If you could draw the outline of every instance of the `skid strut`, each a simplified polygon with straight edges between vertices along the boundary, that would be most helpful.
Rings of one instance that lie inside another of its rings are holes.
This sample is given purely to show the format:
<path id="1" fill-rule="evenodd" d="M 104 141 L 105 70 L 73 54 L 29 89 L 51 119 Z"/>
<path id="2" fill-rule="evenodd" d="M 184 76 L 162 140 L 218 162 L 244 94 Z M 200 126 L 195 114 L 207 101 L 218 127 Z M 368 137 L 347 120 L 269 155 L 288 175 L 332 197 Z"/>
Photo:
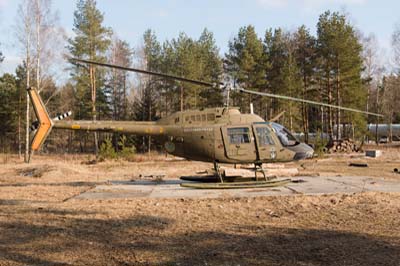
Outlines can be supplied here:
<path id="1" fill-rule="evenodd" d="M 220 171 L 220 167 L 217 161 L 214 161 L 214 169 L 216 173 L 216 174 L 220 180 L 221 183 L 225 183 L 223 181 L 223 179 L 222 175 Z"/>
<path id="2" fill-rule="evenodd" d="M 262 167 L 262 163 L 255 163 L 255 180 L 258 181 L 258 178 L 257 173 L 260 172 L 261 172 L 263 176 L 265 181 L 268 181 L 269 179 L 269 177 L 268 179 L 264 169 Z"/>

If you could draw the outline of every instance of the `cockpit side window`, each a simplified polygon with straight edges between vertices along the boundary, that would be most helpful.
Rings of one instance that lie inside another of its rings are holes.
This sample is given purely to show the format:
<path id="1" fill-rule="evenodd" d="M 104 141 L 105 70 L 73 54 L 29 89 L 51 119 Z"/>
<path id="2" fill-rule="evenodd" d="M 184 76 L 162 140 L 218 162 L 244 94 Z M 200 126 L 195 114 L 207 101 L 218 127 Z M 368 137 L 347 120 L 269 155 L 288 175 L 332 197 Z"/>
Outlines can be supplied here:
<path id="1" fill-rule="evenodd" d="M 270 131 L 267 127 L 257 127 L 256 130 L 257 138 L 259 143 L 257 144 L 260 146 L 274 145 L 275 144 L 271 136 Z"/>
<path id="2" fill-rule="evenodd" d="M 273 123 L 272 126 L 278 137 L 278 138 L 283 146 L 285 147 L 292 146 L 299 144 L 298 140 L 292 135 L 290 131 L 285 128 L 281 125 L 276 123 Z"/>
<path id="3" fill-rule="evenodd" d="M 237 144 L 246 143 L 250 143 L 250 141 L 249 128 L 245 127 L 241 128 L 228 128 L 227 131 L 229 139 L 230 144 Z"/>

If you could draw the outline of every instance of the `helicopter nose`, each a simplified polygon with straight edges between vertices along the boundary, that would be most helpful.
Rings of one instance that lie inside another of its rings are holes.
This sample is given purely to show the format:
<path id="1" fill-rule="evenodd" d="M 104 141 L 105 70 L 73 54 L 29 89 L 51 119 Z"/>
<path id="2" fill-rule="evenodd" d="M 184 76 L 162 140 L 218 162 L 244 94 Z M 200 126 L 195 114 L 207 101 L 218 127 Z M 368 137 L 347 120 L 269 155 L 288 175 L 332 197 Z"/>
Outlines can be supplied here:
<path id="1" fill-rule="evenodd" d="M 294 157 L 293 159 L 297 161 L 298 160 L 302 160 L 307 158 L 307 157 L 306 153 L 302 152 L 297 152 Z"/>
<path id="2" fill-rule="evenodd" d="M 296 148 L 296 152 L 294 158 L 292 159 L 297 160 L 301 160 L 313 157 L 314 151 L 311 147 L 304 143 L 300 143 Z"/>

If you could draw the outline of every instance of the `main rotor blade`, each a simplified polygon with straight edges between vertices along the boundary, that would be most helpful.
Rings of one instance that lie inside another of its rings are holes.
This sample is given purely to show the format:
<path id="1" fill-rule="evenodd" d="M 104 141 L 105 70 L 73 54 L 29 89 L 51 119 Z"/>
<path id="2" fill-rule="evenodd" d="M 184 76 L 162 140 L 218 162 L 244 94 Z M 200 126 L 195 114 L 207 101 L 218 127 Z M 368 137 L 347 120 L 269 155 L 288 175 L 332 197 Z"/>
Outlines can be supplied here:
<path id="1" fill-rule="evenodd" d="M 99 66 L 112 68 L 127 71 L 134 72 L 156 76 L 165 78 L 170 79 L 186 82 L 198 85 L 210 87 L 216 87 L 221 84 L 207 82 L 191 79 L 186 78 L 173 75 L 166 74 L 157 72 L 144 70 L 135 68 L 127 67 L 116 65 L 104 63 L 102 63 L 88 60 L 73 58 L 68 59 L 71 61 L 95 65 Z"/>
<path id="2" fill-rule="evenodd" d="M 241 92 L 243 92 L 257 95 L 264 96 L 274 98 L 287 100 L 306 103 L 314 105 L 329 107 L 341 110 L 343 110 L 365 114 L 379 117 L 383 117 L 383 115 L 375 113 L 369 112 L 364 111 L 356 109 L 345 107 L 329 104 L 314 101 L 297 98 L 288 96 L 272 94 L 270 93 L 266 93 L 248 90 L 241 88 L 237 89 Z"/>

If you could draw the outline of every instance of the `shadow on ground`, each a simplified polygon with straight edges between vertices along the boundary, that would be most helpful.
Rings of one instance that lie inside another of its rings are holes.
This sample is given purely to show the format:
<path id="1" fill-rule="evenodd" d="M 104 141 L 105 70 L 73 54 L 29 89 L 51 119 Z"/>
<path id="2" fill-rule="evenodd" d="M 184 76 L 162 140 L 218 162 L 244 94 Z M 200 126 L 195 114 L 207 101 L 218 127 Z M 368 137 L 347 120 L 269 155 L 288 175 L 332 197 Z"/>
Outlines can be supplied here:
<path id="1" fill-rule="evenodd" d="M 1 182 L 0 187 L 19 187 L 38 186 L 48 186 L 52 187 L 67 186 L 73 187 L 88 186 L 94 187 L 94 186 L 102 184 L 104 184 L 107 182 L 87 182 L 81 181 L 83 182 L 59 182 L 55 183 L 37 182 L 33 182 L 29 183 L 25 182 L 17 183 L 2 183 Z"/>
<path id="2" fill-rule="evenodd" d="M 128 219 L 91 219 L 75 218 L 81 215 L 92 215 L 86 212 L 39 210 L 39 215 L 52 215 L 50 219 L 30 221 L 0 221 L 0 265 L 400 265 L 400 250 L 399 239 L 379 239 L 371 236 L 339 231 L 304 229 L 293 229 L 270 227 L 254 227 L 245 225 L 237 229 L 227 225 L 229 232 L 210 231 L 194 232 L 181 225 L 177 228 L 176 221 L 167 218 L 152 216 L 134 216 Z"/>

